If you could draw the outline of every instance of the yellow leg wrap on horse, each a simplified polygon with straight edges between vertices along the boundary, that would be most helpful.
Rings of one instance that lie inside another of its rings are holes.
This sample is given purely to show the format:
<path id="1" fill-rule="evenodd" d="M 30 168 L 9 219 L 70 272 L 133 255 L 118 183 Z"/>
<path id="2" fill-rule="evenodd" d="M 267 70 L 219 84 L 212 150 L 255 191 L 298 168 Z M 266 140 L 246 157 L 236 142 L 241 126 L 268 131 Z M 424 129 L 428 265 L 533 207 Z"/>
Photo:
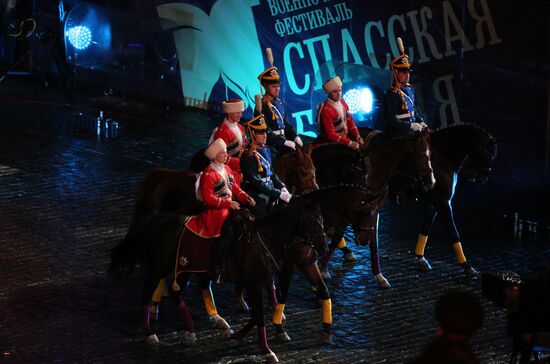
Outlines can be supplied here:
<path id="1" fill-rule="evenodd" d="M 273 317 L 273 323 L 278 325 L 282 324 L 282 319 L 284 311 L 285 305 L 286 304 L 282 304 L 278 303 L 274 310 Z"/>
<path id="2" fill-rule="evenodd" d="M 208 314 L 208 315 L 212 316 L 217 314 L 217 311 L 214 300 L 212 296 L 211 289 L 203 289 L 202 291 L 202 295 L 206 310 Z"/>
<path id="3" fill-rule="evenodd" d="M 338 249 L 342 249 L 346 247 L 347 247 L 347 245 L 345 240 L 342 236 L 342 238 L 337 246 Z"/>
<path id="4" fill-rule="evenodd" d="M 416 256 L 424 256 L 425 247 L 428 239 L 428 236 L 420 234 L 419 233 L 415 251 Z"/>
<path id="5" fill-rule="evenodd" d="M 161 301 L 163 292 L 166 284 L 166 279 L 161 279 L 158 285 L 153 294 L 152 298 L 152 302 L 157 303 L 158 303 Z"/>
<path id="6" fill-rule="evenodd" d="M 330 299 L 322 300 L 323 323 L 328 324 L 332 324 L 332 308 L 331 299 L 329 298 Z"/>
<path id="7" fill-rule="evenodd" d="M 460 242 L 457 242 L 453 244 L 453 248 L 456 254 L 457 261 L 460 265 L 461 264 L 466 262 L 466 258 L 463 252 L 462 247 Z"/>

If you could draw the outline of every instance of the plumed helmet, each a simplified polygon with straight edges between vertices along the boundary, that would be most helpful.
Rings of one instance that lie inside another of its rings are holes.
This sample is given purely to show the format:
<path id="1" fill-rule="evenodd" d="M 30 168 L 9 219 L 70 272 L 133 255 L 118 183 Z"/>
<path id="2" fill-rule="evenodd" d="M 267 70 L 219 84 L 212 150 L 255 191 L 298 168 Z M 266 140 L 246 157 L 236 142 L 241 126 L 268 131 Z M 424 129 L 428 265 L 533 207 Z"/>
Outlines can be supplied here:
<path id="1" fill-rule="evenodd" d="M 398 49 L 400 54 L 390 62 L 390 68 L 395 82 L 397 79 L 397 72 L 401 70 L 411 70 L 411 65 L 409 61 L 409 56 L 404 52 L 404 48 L 402 39 L 398 36 L 397 41 Z"/>
<path id="2" fill-rule="evenodd" d="M 259 114 L 259 115 L 248 121 L 246 125 L 251 138 L 253 138 L 256 133 L 259 132 L 265 132 L 267 131 L 267 127 L 263 114 Z"/>

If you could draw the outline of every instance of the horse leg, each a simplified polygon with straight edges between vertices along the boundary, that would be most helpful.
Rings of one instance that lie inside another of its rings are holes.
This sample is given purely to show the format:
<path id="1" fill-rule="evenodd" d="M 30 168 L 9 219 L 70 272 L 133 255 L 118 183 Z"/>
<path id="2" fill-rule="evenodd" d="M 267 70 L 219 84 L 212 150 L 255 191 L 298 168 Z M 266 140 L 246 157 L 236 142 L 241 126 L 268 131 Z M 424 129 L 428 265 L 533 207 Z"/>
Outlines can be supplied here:
<path id="1" fill-rule="evenodd" d="M 183 294 L 180 289 L 180 291 L 175 291 L 170 288 L 170 292 L 180 314 L 182 318 L 184 323 L 184 327 L 183 340 L 186 342 L 195 343 L 197 340 L 196 334 L 194 332 L 194 323 L 190 313 L 183 299 Z M 190 272 L 183 272 L 176 277 L 175 280 L 180 287 L 185 288 L 190 277 Z"/>
<path id="2" fill-rule="evenodd" d="M 166 285 L 166 278 L 164 278 L 160 280 L 160 281 L 152 296 L 152 299 L 150 309 L 150 318 L 155 321 L 158 320 L 159 310 L 159 305 L 163 295 Z"/>
<path id="3" fill-rule="evenodd" d="M 312 264 L 300 265 L 299 268 L 311 285 L 315 288 L 318 297 L 321 301 L 323 326 L 322 333 L 322 342 L 329 344 L 333 344 L 333 337 L 331 329 L 332 323 L 332 306 L 330 293 L 323 279 L 317 263 L 313 262 Z"/>
<path id="4" fill-rule="evenodd" d="M 381 271 L 379 254 L 378 247 L 378 234 L 379 214 L 377 213 L 372 216 L 371 226 L 373 227 L 372 240 L 369 245 L 371 264 L 371 270 L 375 277 L 377 281 L 380 288 L 390 288 L 391 286 L 388 280 L 384 276 Z"/>
<path id="5" fill-rule="evenodd" d="M 273 318 L 272 320 L 274 324 L 276 329 L 277 339 L 280 341 L 287 342 L 291 340 L 291 339 L 285 331 L 283 325 L 284 314 L 284 310 L 286 302 L 288 296 L 288 292 L 290 284 L 295 267 L 295 263 L 285 263 L 279 275 L 279 280 L 280 298 L 278 303 L 274 308 Z"/>
<path id="6" fill-rule="evenodd" d="M 237 283 L 235 285 L 235 296 L 236 298 L 235 309 L 240 312 L 247 312 L 249 311 L 249 307 L 244 298 L 244 289 L 242 285 L 243 284 Z"/>
<path id="7" fill-rule="evenodd" d="M 420 272 L 427 272 L 433 269 L 424 255 L 427 242 L 430 231 L 434 221 L 437 215 L 437 211 L 435 209 L 432 205 L 426 205 L 423 212 L 421 226 L 416 245 L 415 249 L 415 253 L 417 266 Z"/>
<path id="8" fill-rule="evenodd" d="M 457 261 L 459 265 L 463 268 L 464 272 L 468 278 L 476 278 L 479 276 L 479 272 L 476 269 L 469 265 L 462 249 L 462 247 L 459 234 L 454 221 L 454 217 L 451 206 L 450 201 L 448 203 L 444 204 L 438 209 L 440 216 L 441 221 L 444 223 L 451 232 L 452 238 L 452 247 L 455 252 Z"/>
<path id="9" fill-rule="evenodd" d="M 201 286 L 202 294 L 203 301 L 208 315 L 213 319 L 216 327 L 224 331 L 223 336 L 227 337 L 232 333 L 231 329 L 229 325 L 223 317 L 218 314 L 214 299 L 211 288 L 211 282 L 212 282 L 210 274 L 206 272 L 198 273 L 200 286 Z"/>
<path id="10" fill-rule="evenodd" d="M 146 336 L 146 342 L 149 344 L 158 344 L 159 342 L 158 338 L 154 331 L 151 327 L 150 322 L 150 308 L 151 298 L 156 286 L 158 285 L 159 280 L 155 279 L 148 275 L 146 275 L 143 280 L 142 299 L 142 325 L 144 329 Z"/>
<path id="11" fill-rule="evenodd" d="M 349 262 L 353 262 L 357 261 L 357 259 L 353 252 L 347 245 L 345 238 L 342 235 L 342 237 L 338 243 L 337 247 L 344 255 L 344 261 Z"/>
<path id="12" fill-rule="evenodd" d="M 275 363 L 279 362 L 277 357 L 270 349 L 268 345 L 264 319 L 263 296 L 263 286 L 260 284 L 249 284 L 246 286 L 249 298 L 252 309 L 251 320 L 242 328 L 231 336 L 231 338 L 242 339 L 254 326 L 258 325 L 258 337 L 260 346 L 266 362 L 271 363 Z"/>
<path id="13" fill-rule="evenodd" d="M 341 226 L 333 229 L 334 231 L 332 235 L 330 245 L 329 243 L 329 248 L 327 252 L 321 260 L 319 266 L 323 279 L 330 279 L 331 277 L 328 268 L 328 264 L 334 252 L 343 238 L 346 226 Z"/>

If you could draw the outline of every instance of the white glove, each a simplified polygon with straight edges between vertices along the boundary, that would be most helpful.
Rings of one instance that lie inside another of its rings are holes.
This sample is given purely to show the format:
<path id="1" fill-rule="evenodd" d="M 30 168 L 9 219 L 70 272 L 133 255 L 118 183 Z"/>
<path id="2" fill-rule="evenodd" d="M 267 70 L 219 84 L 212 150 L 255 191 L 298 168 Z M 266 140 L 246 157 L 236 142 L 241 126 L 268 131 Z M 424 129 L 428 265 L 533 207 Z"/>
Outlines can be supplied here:
<path id="1" fill-rule="evenodd" d="M 422 129 L 422 125 L 418 123 L 411 123 L 410 125 L 410 129 L 416 132 L 417 131 L 421 131 Z"/>
<path id="2" fill-rule="evenodd" d="M 281 191 L 281 193 L 279 197 L 282 200 L 287 203 L 289 202 L 292 196 L 289 192 Z"/>
<path id="3" fill-rule="evenodd" d="M 296 146 L 294 142 L 287 140 L 284 143 L 284 145 L 294 150 L 296 149 Z"/>
<path id="4" fill-rule="evenodd" d="M 295 144 L 296 144 L 301 147 L 303 147 L 303 143 L 300 137 L 301 136 L 296 136 L 294 140 Z"/>

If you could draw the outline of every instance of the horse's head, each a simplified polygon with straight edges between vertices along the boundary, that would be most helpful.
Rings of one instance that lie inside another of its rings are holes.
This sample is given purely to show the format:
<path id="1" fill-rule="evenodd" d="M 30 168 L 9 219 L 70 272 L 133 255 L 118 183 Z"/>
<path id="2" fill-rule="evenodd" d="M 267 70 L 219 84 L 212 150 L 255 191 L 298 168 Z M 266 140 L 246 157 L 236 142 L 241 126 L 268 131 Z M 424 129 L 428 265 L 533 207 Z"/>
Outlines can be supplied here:
<path id="1" fill-rule="evenodd" d="M 372 242 L 378 223 L 377 214 L 379 210 L 383 205 L 388 193 L 387 185 L 383 188 L 378 190 L 373 190 L 361 191 L 361 194 L 357 196 L 357 202 L 350 207 L 353 211 L 352 216 L 354 216 L 351 222 L 355 235 L 355 242 L 359 245 L 368 245 Z"/>
<path id="2" fill-rule="evenodd" d="M 369 245 L 373 238 L 374 228 L 374 221 L 373 217 L 376 213 L 375 208 L 372 202 L 361 200 L 354 212 L 355 214 L 355 220 L 352 224 L 352 227 L 355 233 L 355 240 L 356 244 L 365 246 Z"/>
<path id="3" fill-rule="evenodd" d="M 299 217 L 299 221 L 298 225 L 300 230 L 298 235 L 304 239 L 306 243 L 311 243 L 318 257 L 323 256 L 328 250 L 327 238 L 324 231 L 324 225 L 320 205 L 313 201 L 307 201 L 303 206 Z"/>
<path id="4" fill-rule="evenodd" d="M 319 188 L 317 183 L 315 174 L 316 170 L 313 161 L 311 157 L 312 145 L 307 143 L 303 148 L 298 147 L 296 151 L 296 185 L 297 191 L 301 193 L 305 193 L 310 192 Z"/>
<path id="5" fill-rule="evenodd" d="M 431 190 L 435 183 L 435 178 L 432 167 L 430 157 L 430 132 L 428 128 L 424 128 L 421 132 L 416 132 L 413 140 L 412 157 L 420 179 L 420 183 L 425 191 Z"/>
<path id="6" fill-rule="evenodd" d="M 469 165 L 467 174 L 469 175 L 469 181 L 478 184 L 482 184 L 486 183 L 492 170 L 492 165 L 497 153 L 497 141 L 490 135 L 486 138 L 475 142 L 468 154 Z"/>

